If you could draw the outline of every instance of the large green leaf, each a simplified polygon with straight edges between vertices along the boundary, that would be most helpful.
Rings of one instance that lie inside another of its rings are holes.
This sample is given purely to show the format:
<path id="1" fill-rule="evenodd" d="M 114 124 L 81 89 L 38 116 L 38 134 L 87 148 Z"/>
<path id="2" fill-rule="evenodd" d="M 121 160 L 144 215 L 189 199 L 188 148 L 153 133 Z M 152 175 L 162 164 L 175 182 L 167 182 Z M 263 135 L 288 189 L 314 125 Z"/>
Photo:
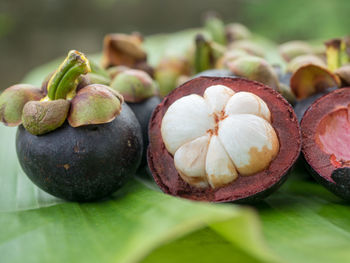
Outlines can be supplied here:
<path id="1" fill-rule="evenodd" d="M 277 192 L 265 201 L 251 208 L 230 204 L 223 205 L 198 203 L 171 197 L 156 191 L 153 183 L 145 180 L 133 179 L 120 191 L 107 200 L 95 203 L 69 203 L 55 198 L 41 191 L 32 184 L 23 173 L 17 161 L 14 144 L 15 138 L 15 129 L 0 127 L 0 262 L 134 262 L 141 261 L 150 263 L 161 262 L 327 262 L 350 262 L 350 212 L 349 208 L 331 193 L 307 178 L 305 170 L 300 168 L 292 173 L 289 181 Z M 176 52 L 183 52 L 197 30 L 191 30 L 171 36 L 160 35 L 147 39 L 146 45 L 151 54 L 150 61 L 155 64 L 161 55 Z M 58 60 L 34 70 L 24 81 L 39 85 L 46 74 L 52 71 L 59 62 Z M 269 60 L 278 62 L 278 56 L 271 51 L 273 44 L 266 42 L 266 48 L 270 50 Z M 257 210 L 262 223 L 262 229 L 266 242 L 262 239 L 260 225 L 253 209 Z M 98 54 L 94 59 L 99 59 Z"/>
<path id="2" fill-rule="evenodd" d="M 149 254 L 147 262 L 161 262 L 170 255 L 173 263 L 189 259 L 193 262 L 210 262 L 216 258 L 223 262 L 229 262 L 233 257 L 248 262 L 270 262 L 273 258 L 266 249 L 261 239 L 259 225 L 255 214 L 250 209 L 226 205 L 213 205 L 188 201 L 168 196 L 148 188 L 133 178 L 123 189 L 107 200 L 94 203 L 82 203 L 64 202 L 41 191 L 30 182 L 19 167 L 14 149 L 15 129 L 0 127 L 0 142 L 1 153 L 0 166 L 2 170 L 0 189 L 0 252 L 2 262 L 137 262 Z"/>

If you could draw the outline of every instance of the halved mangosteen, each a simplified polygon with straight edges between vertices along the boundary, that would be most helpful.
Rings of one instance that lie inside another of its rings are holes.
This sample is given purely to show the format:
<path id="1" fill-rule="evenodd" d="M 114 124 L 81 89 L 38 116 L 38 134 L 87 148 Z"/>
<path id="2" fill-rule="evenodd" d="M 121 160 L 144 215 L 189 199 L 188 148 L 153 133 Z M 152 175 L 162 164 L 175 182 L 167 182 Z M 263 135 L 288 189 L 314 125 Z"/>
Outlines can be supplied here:
<path id="1" fill-rule="evenodd" d="M 200 77 L 186 82 L 171 93 L 159 104 L 153 113 L 149 126 L 149 134 L 150 144 L 148 150 L 148 161 L 149 167 L 156 182 L 165 193 L 190 199 L 214 202 L 244 201 L 249 202 L 255 201 L 265 197 L 279 187 L 284 181 L 288 172 L 299 156 L 301 144 L 300 132 L 298 122 L 291 106 L 279 93 L 264 85 L 256 82 L 238 78 L 222 77 Z"/>
<path id="2" fill-rule="evenodd" d="M 349 111 L 350 107 L 350 88 L 343 88 L 334 91 L 320 98 L 313 103 L 306 112 L 301 122 L 302 136 L 303 143 L 302 150 L 304 158 L 313 177 L 332 192 L 345 200 L 350 200 L 350 136 L 349 137 L 350 125 Z"/>

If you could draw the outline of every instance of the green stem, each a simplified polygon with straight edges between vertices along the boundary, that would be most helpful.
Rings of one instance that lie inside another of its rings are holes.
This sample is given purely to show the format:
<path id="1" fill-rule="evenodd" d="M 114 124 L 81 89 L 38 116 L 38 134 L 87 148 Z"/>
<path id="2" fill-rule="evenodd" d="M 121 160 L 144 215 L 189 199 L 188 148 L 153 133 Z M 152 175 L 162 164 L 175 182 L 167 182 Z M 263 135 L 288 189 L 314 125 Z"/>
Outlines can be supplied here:
<path id="1" fill-rule="evenodd" d="M 53 75 L 50 80 L 47 87 L 48 91 L 48 96 L 50 100 L 65 99 L 68 93 L 72 91 L 77 85 L 77 80 L 80 75 L 89 73 L 91 70 L 89 62 L 85 56 L 81 53 L 77 51 L 73 50 L 69 52 L 67 57 L 62 63 Z"/>
<path id="2" fill-rule="evenodd" d="M 197 73 L 210 69 L 213 63 L 212 64 L 213 57 L 212 59 L 211 49 L 209 44 L 206 40 L 203 35 L 197 35 L 196 37 L 195 58 L 194 65 L 196 73 Z"/>

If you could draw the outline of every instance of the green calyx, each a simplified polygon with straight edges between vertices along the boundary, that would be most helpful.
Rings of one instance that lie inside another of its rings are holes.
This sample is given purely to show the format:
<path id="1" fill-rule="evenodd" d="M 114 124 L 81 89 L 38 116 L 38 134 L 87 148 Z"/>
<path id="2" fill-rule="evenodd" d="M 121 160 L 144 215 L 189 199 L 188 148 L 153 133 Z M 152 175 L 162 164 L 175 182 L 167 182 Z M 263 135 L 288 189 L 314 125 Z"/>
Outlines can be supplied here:
<path id="1" fill-rule="evenodd" d="M 112 80 L 111 84 L 111 88 L 121 94 L 124 98 L 126 102 L 137 103 L 149 98 L 158 94 L 158 88 L 156 84 L 152 79 L 146 72 L 139 70 L 135 70 L 129 69 L 131 70 L 126 70 L 120 73 Z"/>
<path id="2" fill-rule="evenodd" d="M 210 34 L 213 41 L 222 45 L 225 45 L 227 41 L 226 39 L 225 28 L 224 22 L 216 15 L 214 14 L 209 14 L 206 19 L 205 22 L 205 28 L 209 33 Z"/>
<path id="3" fill-rule="evenodd" d="M 53 75 L 49 81 L 47 86 L 48 94 L 48 98 L 51 100 L 66 99 L 68 94 L 75 90 L 78 84 L 78 79 L 80 75 L 85 74 L 91 72 L 91 68 L 89 62 L 85 56 L 81 53 L 77 51 L 73 50 L 69 52 L 67 57 L 59 67 Z"/>
<path id="4" fill-rule="evenodd" d="M 186 58 L 177 56 L 167 56 L 169 57 L 164 57 L 156 67 L 154 76 L 159 86 L 159 92 L 161 97 L 164 97 L 170 92 L 177 87 L 180 77 L 187 77 L 191 75 L 191 69 L 189 61 Z"/>
<path id="5" fill-rule="evenodd" d="M 226 38 L 229 43 L 239 40 L 247 39 L 251 38 L 252 33 L 250 31 L 247 27 L 241 24 L 237 23 L 232 23 L 227 25 L 226 24 L 225 30 Z"/>
<path id="6" fill-rule="evenodd" d="M 39 88 L 31 85 L 25 84 L 18 84 L 10 87 L 5 90 L 0 96 L 0 118 L 3 123 L 8 126 L 16 126 L 22 123 L 22 114 L 23 108 L 28 101 L 36 101 L 41 99 L 44 95 Z"/>
<path id="7" fill-rule="evenodd" d="M 107 86 L 99 84 L 93 84 L 85 87 L 77 92 L 76 96 L 72 99 L 70 113 L 68 119 L 69 124 L 73 127 L 77 127 L 85 125 L 107 123 L 113 121 L 120 112 L 122 108 L 123 98 L 119 93 L 113 90 Z"/>
<path id="8" fill-rule="evenodd" d="M 278 90 L 278 78 L 276 73 L 272 66 L 265 60 L 259 57 L 251 56 L 243 56 L 238 58 L 231 62 L 228 62 L 228 67 L 235 75 L 243 77 L 252 80 L 260 82 L 266 85 L 275 90 Z"/>
<path id="9" fill-rule="evenodd" d="M 117 92 L 107 86 L 96 84 L 95 83 L 109 84 L 111 80 L 107 71 L 94 64 L 90 68 L 90 63 L 82 53 L 73 50 L 69 52 L 67 57 L 55 72 L 49 75 L 44 81 L 41 89 L 31 85 L 21 84 L 12 86 L 5 90 L 0 96 L 0 116 L 1 120 L 5 125 L 12 126 L 16 126 L 22 123 L 26 130 L 34 135 L 41 135 L 53 131 L 58 128 L 68 119 L 69 124 L 73 127 L 91 124 L 98 124 L 110 122 L 120 113 L 123 101 L 123 97 Z M 47 91 L 47 95 L 43 92 L 43 88 Z M 153 80 L 148 76 L 151 81 Z"/>
<path id="10" fill-rule="evenodd" d="M 225 51 L 225 47 L 217 43 L 206 40 L 204 36 L 200 34 L 196 35 L 195 44 L 194 65 L 195 73 L 198 73 L 209 69 L 214 68 L 217 61 L 220 57 L 222 57 Z"/>
<path id="11" fill-rule="evenodd" d="M 34 135 L 39 135 L 47 133 L 54 130 L 58 128 L 63 124 L 67 117 L 69 111 L 70 103 L 68 100 L 59 99 L 52 101 L 31 101 L 25 104 L 23 110 L 22 119 L 23 125 L 27 131 Z"/>

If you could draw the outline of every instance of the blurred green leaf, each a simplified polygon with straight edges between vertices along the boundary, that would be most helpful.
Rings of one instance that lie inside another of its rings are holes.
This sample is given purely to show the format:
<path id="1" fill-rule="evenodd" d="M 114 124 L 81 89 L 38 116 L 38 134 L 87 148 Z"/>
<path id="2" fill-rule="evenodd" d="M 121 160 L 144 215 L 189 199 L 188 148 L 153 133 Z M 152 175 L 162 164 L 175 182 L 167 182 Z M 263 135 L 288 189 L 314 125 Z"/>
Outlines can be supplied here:
<path id="1" fill-rule="evenodd" d="M 54 198 L 35 187 L 26 177 L 19 166 L 14 149 L 15 129 L 0 127 L 0 142 L 1 153 L 0 165 L 2 172 L 0 178 L 0 246 L 1 262 L 137 262 L 149 255 L 147 262 L 160 262 L 170 255 L 173 261 L 191 258 L 191 262 L 209 262 L 216 258 L 223 262 L 229 262 L 227 256 L 232 256 L 248 262 L 269 262 L 273 259 L 261 240 L 259 225 L 255 214 L 250 209 L 227 205 L 213 205 L 178 199 L 150 189 L 134 179 L 120 191 L 107 200 L 94 203 L 70 203 Z M 187 254 L 177 253 L 184 248 Z M 154 254 L 150 253 L 157 248 Z M 175 247 L 175 250 L 168 248 Z"/>

